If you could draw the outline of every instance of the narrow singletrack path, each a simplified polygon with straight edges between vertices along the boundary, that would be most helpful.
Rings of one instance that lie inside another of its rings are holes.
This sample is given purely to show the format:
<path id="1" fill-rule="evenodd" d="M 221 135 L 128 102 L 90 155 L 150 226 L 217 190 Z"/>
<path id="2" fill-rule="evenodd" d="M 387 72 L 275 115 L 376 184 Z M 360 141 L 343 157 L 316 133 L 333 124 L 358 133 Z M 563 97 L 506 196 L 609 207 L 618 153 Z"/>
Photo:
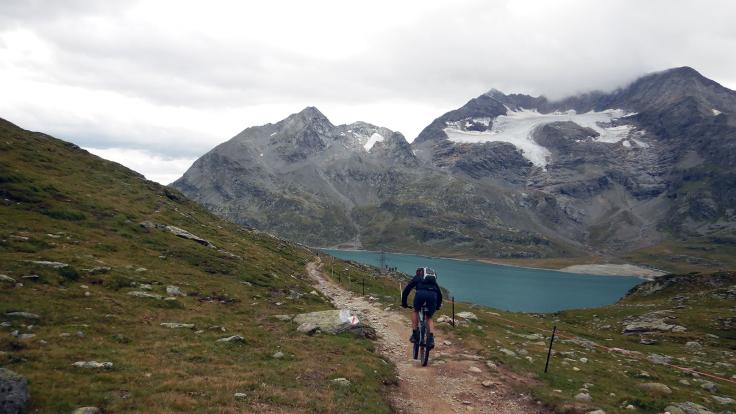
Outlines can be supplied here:
<path id="1" fill-rule="evenodd" d="M 440 334 L 436 335 L 436 346 L 430 354 L 430 364 L 422 368 L 419 361 L 412 359 L 409 343 L 410 323 L 408 310 L 405 314 L 383 309 L 366 298 L 353 294 L 332 281 L 322 270 L 322 264 L 319 259 L 306 266 L 307 274 L 315 280 L 317 288 L 332 301 L 337 308 L 349 309 L 365 322 L 375 328 L 378 337 L 377 350 L 398 368 L 399 386 L 389 397 L 395 413 L 416 414 L 474 413 L 497 413 L 501 414 L 548 413 L 547 409 L 539 406 L 526 394 L 515 392 L 510 384 L 519 381 L 519 377 L 502 370 L 490 370 L 482 358 L 467 351 L 456 341 L 449 341 Z M 483 381 L 490 381 L 490 386 L 481 385 Z"/>

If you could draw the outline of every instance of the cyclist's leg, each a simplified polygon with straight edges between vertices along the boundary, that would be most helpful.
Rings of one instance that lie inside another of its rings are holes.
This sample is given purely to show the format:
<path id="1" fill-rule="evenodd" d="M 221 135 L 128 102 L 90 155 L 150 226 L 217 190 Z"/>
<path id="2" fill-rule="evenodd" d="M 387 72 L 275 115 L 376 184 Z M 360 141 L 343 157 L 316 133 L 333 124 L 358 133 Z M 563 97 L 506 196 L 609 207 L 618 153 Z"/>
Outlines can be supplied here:
<path id="1" fill-rule="evenodd" d="M 410 342 L 415 342 L 419 340 L 419 330 L 418 328 L 419 312 L 421 308 L 425 303 L 425 299 L 422 291 L 415 291 L 415 294 L 413 302 L 412 327 L 412 334 L 410 338 Z"/>
<path id="2" fill-rule="evenodd" d="M 428 292 L 426 300 L 426 305 L 428 310 L 426 315 L 428 330 L 429 328 L 428 342 L 428 346 L 430 349 L 434 347 L 434 325 L 432 317 L 437 307 L 437 295 L 433 292 Z"/>

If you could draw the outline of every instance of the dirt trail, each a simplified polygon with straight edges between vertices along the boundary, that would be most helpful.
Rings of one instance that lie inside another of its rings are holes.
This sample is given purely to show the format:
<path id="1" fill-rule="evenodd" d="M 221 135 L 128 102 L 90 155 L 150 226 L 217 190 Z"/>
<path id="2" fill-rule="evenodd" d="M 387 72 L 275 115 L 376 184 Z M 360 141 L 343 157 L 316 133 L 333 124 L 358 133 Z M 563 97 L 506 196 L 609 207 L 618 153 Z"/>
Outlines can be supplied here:
<path id="1" fill-rule="evenodd" d="M 355 295 L 331 281 L 322 271 L 321 262 L 318 260 L 307 265 L 307 272 L 315 280 L 320 291 L 332 300 L 336 307 L 350 309 L 375 329 L 378 337 L 377 346 L 379 352 L 393 362 L 398 369 L 399 387 L 390 397 L 395 413 L 415 413 L 498 413 L 502 414 L 547 413 L 545 409 L 536 405 L 532 398 L 513 391 L 509 384 L 512 380 L 512 374 L 489 369 L 482 358 L 470 353 L 454 341 L 448 341 L 439 334 L 436 338 L 436 346 L 430 355 L 429 366 L 423 367 L 411 357 L 408 339 L 410 333 L 408 313 L 404 314 L 384 310 L 364 297 Z M 481 372 L 472 372 L 470 367 L 477 367 Z M 490 386 L 483 386 L 482 381 L 491 381 Z"/>

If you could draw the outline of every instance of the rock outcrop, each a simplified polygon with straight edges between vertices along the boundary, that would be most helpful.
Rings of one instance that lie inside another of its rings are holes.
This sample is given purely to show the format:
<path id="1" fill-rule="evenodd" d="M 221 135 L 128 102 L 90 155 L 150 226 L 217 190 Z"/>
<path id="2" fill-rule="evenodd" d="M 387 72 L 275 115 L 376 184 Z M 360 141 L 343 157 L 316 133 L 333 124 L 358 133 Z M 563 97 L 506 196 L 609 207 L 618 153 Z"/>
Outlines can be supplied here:
<path id="1" fill-rule="evenodd" d="M 25 413 L 30 397 L 27 380 L 19 374 L 4 368 L 0 368 L 0 413 L 9 414 L 20 414 Z"/>
<path id="2" fill-rule="evenodd" d="M 375 331 L 369 326 L 365 324 L 355 315 L 349 310 L 344 309 L 332 310 L 313 312 L 296 315 L 293 320 L 302 331 L 313 331 L 318 330 L 324 333 L 333 334 L 348 332 L 361 336 L 370 337 L 375 337 Z"/>

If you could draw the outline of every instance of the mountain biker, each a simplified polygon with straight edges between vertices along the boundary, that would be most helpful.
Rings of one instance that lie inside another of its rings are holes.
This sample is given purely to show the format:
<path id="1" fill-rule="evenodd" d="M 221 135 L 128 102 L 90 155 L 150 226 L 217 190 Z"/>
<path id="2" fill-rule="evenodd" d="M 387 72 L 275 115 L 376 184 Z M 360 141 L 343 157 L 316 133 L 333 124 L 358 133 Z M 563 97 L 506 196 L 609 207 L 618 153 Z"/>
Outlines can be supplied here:
<path id="1" fill-rule="evenodd" d="M 426 306 L 428 310 L 426 315 L 429 332 L 427 347 L 431 350 L 434 346 L 434 328 L 432 318 L 433 313 L 441 308 L 442 300 L 442 294 L 437 282 L 437 275 L 431 268 L 425 267 L 421 267 L 416 269 L 416 274 L 402 291 L 402 307 L 408 308 L 407 301 L 411 289 L 416 288 L 413 304 L 412 325 L 412 333 L 410 339 L 412 343 L 416 342 L 419 338 L 418 321 L 418 313 L 423 306 Z"/>

